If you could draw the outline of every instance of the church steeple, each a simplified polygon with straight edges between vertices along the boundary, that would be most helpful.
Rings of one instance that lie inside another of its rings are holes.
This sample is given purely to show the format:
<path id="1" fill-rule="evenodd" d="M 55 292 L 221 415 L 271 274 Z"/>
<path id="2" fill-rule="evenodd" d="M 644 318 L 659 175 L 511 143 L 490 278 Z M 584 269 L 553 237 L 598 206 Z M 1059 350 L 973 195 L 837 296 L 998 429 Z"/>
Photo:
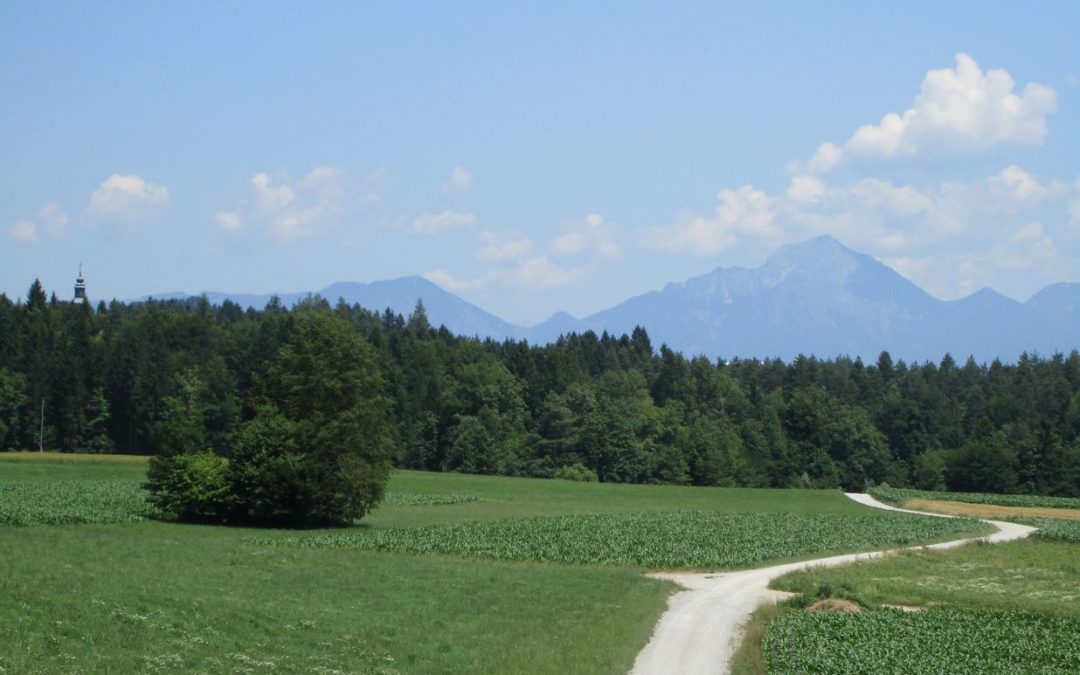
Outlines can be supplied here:
<path id="1" fill-rule="evenodd" d="M 79 271 L 74 288 L 74 302 L 79 303 L 87 303 L 86 286 L 82 271 L 82 265 L 80 261 L 79 267 Z"/>

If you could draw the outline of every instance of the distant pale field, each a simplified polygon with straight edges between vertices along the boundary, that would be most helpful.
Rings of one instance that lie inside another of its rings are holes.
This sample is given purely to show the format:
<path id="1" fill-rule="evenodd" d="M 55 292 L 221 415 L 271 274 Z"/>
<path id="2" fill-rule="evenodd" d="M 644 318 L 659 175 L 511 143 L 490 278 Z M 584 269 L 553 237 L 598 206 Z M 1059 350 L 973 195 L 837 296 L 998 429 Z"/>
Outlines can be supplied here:
<path id="1" fill-rule="evenodd" d="M 1023 494 L 964 493 L 960 492 L 928 491 L 878 486 L 870 489 L 871 494 L 884 501 L 895 504 L 899 504 L 911 500 L 943 501 L 1030 508 L 1080 509 L 1080 498 Z"/>
<path id="2" fill-rule="evenodd" d="M 1080 509 L 1035 507 L 1006 506 L 990 504 L 978 504 L 937 500 L 912 499 L 904 502 L 904 506 L 911 509 L 976 518 L 1002 519 L 1015 518 L 1057 518 L 1071 520 L 1080 520 Z"/>

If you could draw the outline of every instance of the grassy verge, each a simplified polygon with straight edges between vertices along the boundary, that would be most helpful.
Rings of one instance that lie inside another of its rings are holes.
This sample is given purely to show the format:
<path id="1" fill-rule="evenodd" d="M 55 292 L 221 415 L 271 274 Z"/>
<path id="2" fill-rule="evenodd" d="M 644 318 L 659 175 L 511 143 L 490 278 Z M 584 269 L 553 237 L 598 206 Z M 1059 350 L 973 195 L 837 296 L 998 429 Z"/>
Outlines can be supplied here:
<path id="1" fill-rule="evenodd" d="M 1051 541 L 1023 540 L 1002 544 L 976 544 L 945 551 L 920 550 L 898 553 L 883 560 L 863 562 L 833 569 L 810 569 L 786 575 L 773 583 L 774 588 L 813 596 L 821 588 L 848 588 L 873 602 L 914 606 L 943 606 L 1008 611 L 1025 611 L 1080 616 L 1080 550 L 1073 544 Z"/>
<path id="2" fill-rule="evenodd" d="M 732 656 L 729 666 L 730 675 L 763 675 L 767 672 L 764 652 L 762 647 L 768 624 L 788 612 L 789 608 L 782 604 L 766 604 L 754 612 L 748 622 L 743 628 L 742 640 L 738 648 Z"/>

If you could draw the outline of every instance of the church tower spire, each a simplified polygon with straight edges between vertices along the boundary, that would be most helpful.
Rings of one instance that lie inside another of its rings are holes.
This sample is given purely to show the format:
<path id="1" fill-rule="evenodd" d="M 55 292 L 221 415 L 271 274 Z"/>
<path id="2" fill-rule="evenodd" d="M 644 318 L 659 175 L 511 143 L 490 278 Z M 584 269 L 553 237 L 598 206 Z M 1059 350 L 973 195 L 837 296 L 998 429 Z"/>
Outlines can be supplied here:
<path id="1" fill-rule="evenodd" d="M 79 303 L 87 303 L 86 286 L 82 271 L 82 263 L 80 262 L 79 267 L 79 271 L 74 288 L 74 302 Z"/>

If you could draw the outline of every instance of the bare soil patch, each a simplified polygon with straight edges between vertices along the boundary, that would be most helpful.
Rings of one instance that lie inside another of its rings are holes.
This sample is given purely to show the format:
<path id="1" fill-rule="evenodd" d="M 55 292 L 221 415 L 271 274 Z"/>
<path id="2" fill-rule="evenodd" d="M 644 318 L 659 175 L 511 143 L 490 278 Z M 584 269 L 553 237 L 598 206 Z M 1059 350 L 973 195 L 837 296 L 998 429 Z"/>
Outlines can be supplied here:
<path id="1" fill-rule="evenodd" d="M 1071 520 L 1080 520 L 1080 509 L 1047 508 L 1041 507 L 1020 507 L 984 504 L 976 504 L 938 500 L 911 499 L 905 502 L 905 508 L 979 518 L 1035 517 L 1056 518 Z"/>
<path id="2" fill-rule="evenodd" d="M 818 601 L 810 605 L 805 610 L 809 612 L 836 611 L 846 613 L 861 613 L 864 609 L 858 604 L 849 600 L 838 598 L 827 598 Z"/>

